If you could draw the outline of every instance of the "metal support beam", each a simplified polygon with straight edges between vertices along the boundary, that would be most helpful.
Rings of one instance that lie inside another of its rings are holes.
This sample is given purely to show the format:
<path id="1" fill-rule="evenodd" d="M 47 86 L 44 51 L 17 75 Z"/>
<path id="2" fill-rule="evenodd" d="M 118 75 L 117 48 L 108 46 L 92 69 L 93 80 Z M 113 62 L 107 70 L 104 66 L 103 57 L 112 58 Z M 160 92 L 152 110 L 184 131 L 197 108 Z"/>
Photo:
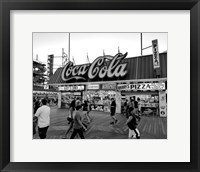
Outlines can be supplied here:
<path id="1" fill-rule="evenodd" d="M 142 49 L 143 51 L 142 46 L 142 32 L 141 35 L 141 57 L 142 55 Z"/>
<path id="2" fill-rule="evenodd" d="M 163 82 L 167 81 L 167 78 L 155 78 L 151 79 L 140 79 L 126 80 L 110 81 L 106 81 L 107 84 L 120 83 L 127 83 L 134 82 L 132 83 L 145 82 Z M 52 84 L 47 84 L 49 85 L 53 85 L 57 86 L 64 85 L 87 85 L 92 83 L 93 84 L 105 84 L 105 81 L 98 81 L 96 82 L 85 82 L 69 83 L 62 83 L 54 84 L 56 83 Z"/>
<path id="3" fill-rule="evenodd" d="M 151 46 L 149 46 L 142 49 L 142 50 L 153 47 Z"/>

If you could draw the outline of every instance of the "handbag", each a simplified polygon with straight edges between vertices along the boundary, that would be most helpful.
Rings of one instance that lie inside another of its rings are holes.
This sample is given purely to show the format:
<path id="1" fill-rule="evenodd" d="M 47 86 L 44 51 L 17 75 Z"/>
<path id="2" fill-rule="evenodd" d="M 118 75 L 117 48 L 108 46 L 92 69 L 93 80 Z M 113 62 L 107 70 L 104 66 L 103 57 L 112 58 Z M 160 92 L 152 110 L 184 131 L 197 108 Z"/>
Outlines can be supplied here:
<path id="1" fill-rule="evenodd" d="M 67 117 L 68 122 L 70 122 L 70 124 L 73 120 L 73 118 L 69 117 Z"/>

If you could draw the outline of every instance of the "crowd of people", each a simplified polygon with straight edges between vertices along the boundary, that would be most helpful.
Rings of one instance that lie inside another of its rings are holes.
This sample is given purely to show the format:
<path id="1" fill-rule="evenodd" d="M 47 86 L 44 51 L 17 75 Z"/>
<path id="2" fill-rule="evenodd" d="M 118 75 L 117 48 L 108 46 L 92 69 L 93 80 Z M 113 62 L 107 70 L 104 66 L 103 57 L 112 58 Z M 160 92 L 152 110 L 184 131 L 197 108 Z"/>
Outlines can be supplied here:
<path id="1" fill-rule="evenodd" d="M 69 112 L 67 119 L 69 126 L 62 139 L 66 139 L 70 131 L 72 131 L 72 133 L 70 137 L 70 139 L 74 139 L 78 134 L 81 139 L 84 139 L 84 132 L 88 130 L 87 129 L 88 125 L 91 123 L 92 119 L 90 115 L 91 108 L 90 103 L 87 99 L 82 102 L 77 98 L 73 98 L 70 105 Z M 34 108 L 33 127 L 33 134 L 37 133 L 36 132 L 36 124 L 38 127 L 38 132 L 40 139 L 45 139 L 50 123 L 50 108 L 48 104 L 49 103 L 47 98 L 44 98 L 40 101 L 39 99 L 35 99 L 34 102 Z M 127 100 L 125 101 L 124 106 L 124 115 L 125 115 L 127 119 L 125 124 L 129 130 L 128 138 L 132 139 L 133 138 L 139 139 L 140 137 L 140 133 L 137 127 L 138 124 L 141 119 L 141 114 L 138 108 L 138 104 L 139 98 L 135 101 L 135 97 L 131 97 L 129 101 Z M 117 104 L 114 98 L 112 98 L 111 101 L 110 108 L 110 112 L 111 120 L 110 124 L 113 125 L 117 124 L 118 120 L 116 117 L 116 108 Z"/>
<path id="2" fill-rule="evenodd" d="M 63 139 L 67 138 L 68 133 L 73 129 L 72 135 L 71 135 L 70 139 L 74 139 L 77 134 L 79 134 L 79 137 L 82 139 L 84 139 L 83 131 L 87 131 L 87 126 L 91 121 L 92 119 L 89 114 L 90 112 L 90 106 L 89 101 L 84 100 L 83 104 L 78 98 L 76 99 L 74 98 L 71 102 L 69 111 L 69 115 L 67 119 L 68 121 L 69 127 L 63 137 Z M 87 121 L 84 120 L 86 119 Z"/>

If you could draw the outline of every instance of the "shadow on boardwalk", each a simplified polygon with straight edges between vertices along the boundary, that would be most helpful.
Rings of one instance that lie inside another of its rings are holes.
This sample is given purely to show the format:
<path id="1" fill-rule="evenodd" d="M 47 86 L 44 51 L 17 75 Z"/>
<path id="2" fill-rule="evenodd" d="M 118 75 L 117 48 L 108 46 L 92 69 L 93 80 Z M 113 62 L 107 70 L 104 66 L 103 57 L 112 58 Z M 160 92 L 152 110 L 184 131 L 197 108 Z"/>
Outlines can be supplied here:
<path id="1" fill-rule="evenodd" d="M 125 116 L 121 114 L 117 114 L 116 116 L 118 120 L 117 124 L 113 125 L 110 124 L 111 120 L 109 113 L 93 111 L 89 113 L 93 120 L 92 121 L 88 126 L 88 130 L 84 133 L 86 139 L 128 139 L 128 130 L 124 129 L 127 128 L 125 124 L 126 120 Z M 141 135 L 141 139 L 167 139 L 167 118 L 155 117 L 144 117 L 142 116 L 139 124 L 138 127 L 139 130 Z M 47 133 L 47 139 L 62 139 L 63 136 L 65 132 L 68 128 L 69 126 L 67 122 L 68 110 L 64 109 L 51 108 L 51 125 Z M 39 139 L 38 134 L 34 134 L 34 139 Z M 71 132 L 70 132 L 67 137 L 68 138 L 71 136 Z"/>

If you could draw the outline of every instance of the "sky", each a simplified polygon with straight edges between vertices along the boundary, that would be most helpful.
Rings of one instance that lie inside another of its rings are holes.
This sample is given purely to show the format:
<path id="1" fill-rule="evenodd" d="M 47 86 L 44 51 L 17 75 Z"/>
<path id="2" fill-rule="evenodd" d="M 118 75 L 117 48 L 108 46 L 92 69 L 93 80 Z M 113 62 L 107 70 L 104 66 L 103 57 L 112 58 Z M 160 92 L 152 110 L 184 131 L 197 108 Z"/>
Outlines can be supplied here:
<path id="1" fill-rule="evenodd" d="M 62 50 L 64 47 L 64 52 L 68 55 L 70 54 L 70 57 L 71 61 L 73 57 L 75 64 L 83 64 L 88 62 L 87 57 L 87 53 L 90 62 L 94 61 L 96 58 L 103 55 L 103 52 L 105 52 L 105 55 L 111 55 L 113 56 L 118 53 L 118 46 L 121 53 L 128 53 L 127 57 L 135 57 L 141 55 L 141 33 L 69 33 L 33 33 L 33 59 L 36 59 L 36 56 L 38 56 L 38 60 L 46 64 L 48 55 L 53 54 L 55 55 L 54 64 L 54 71 L 62 65 Z M 152 40 L 158 39 L 158 45 L 160 53 L 167 51 L 167 40 L 168 36 L 167 33 L 142 33 L 142 47 L 144 48 L 152 45 Z M 143 50 L 143 55 L 152 54 L 152 47 L 147 49 Z M 69 36 L 70 38 L 70 47 L 69 44 Z M 70 52 L 69 54 L 69 50 L 70 48 Z"/>

